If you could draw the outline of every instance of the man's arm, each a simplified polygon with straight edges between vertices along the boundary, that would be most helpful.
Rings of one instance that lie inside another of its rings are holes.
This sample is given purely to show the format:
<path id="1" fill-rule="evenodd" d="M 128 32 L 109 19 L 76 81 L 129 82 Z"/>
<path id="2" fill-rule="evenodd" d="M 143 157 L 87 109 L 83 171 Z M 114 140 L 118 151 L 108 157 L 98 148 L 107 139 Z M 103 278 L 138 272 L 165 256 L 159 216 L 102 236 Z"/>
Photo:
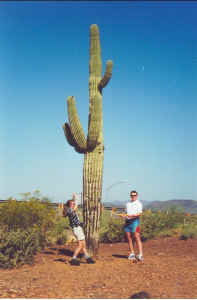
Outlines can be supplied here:
<path id="1" fill-rule="evenodd" d="M 129 219 L 133 219 L 142 215 L 142 213 L 143 212 L 132 215 L 126 215 Z"/>
<path id="2" fill-rule="evenodd" d="M 136 219 L 134 218 L 138 217 L 142 215 L 142 213 L 135 214 L 133 215 L 129 215 L 125 213 L 120 214 L 114 213 L 114 214 L 123 218 Z"/>
<path id="3" fill-rule="evenodd" d="M 113 208 L 112 206 L 112 214 L 118 216 L 123 217 L 123 218 L 127 216 L 126 212 L 122 213 L 118 213 L 116 212 L 116 208 Z M 125 211 L 125 210 L 124 209 L 124 211 Z"/>

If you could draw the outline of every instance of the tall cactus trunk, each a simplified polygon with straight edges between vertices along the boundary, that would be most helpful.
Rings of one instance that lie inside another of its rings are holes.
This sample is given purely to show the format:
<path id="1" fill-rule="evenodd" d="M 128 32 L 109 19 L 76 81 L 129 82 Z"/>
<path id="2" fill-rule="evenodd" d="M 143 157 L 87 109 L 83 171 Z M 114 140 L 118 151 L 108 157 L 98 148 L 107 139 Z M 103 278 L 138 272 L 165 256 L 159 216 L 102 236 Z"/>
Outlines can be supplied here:
<path id="1" fill-rule="evenodd" d="M 83 173 L 83 212 L 85 228 L 84 228 L 86 239 L 88 251 L 91 256 L 94 255 L 94 256 L 98 254 L 99 244 L 99 236 L 101 209 L 102 186 L 103 168 L 103 160 L 104 156 L 103 147 L 100 145 L 91 152 L 86 153 L 85 155 Z"/>
<path id="2" fill-rule="evenodd" d="M 105 74 L 102 78 L 102 69 L 101 54 L 98 25 L 93 24 L 90 28 L 90 50 L 89 73 L 89 108 L 88 131 L 87 140 L 86 138 L 78 116 L 74 97 L 70 96 L 67 101 L 68 105 L 68 109 L 69 123 L 65 123 L 63 127 L 66 138 L 69 144 L 74 147 L 77 152 L 84 154 L 83 183 L 83 206 L 84 228 L 88 250 L 91 255 L 97 255 L 99 246 L 99 233 L 101 210 L 102 180 L 103 174 L 104 145 L 103 132 L 102 100 L 102 91 L 109 81 L 112 74 L 112 61 L 107 61 Z"/>

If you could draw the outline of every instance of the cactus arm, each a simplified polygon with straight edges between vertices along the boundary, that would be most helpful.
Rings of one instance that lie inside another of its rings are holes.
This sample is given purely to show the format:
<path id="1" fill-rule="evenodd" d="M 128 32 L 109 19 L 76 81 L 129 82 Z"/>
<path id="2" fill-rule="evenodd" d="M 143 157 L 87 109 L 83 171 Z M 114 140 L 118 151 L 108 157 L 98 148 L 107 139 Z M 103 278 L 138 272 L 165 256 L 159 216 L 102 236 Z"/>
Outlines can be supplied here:
<path id="1" fill-rule="evenodd" d="M 69 96 L 67 100 L 68 116 L 69 117 L 70 131 L 72 135 L 72 141 L 75 141 L 77 149 L 83 149 L 81 150 L 86 151 L 87 149 L 87 145 L 86 140 L 83 129 L 80 122 L 78 115 L 76 106 L 75 102 L 75 98 L 73 96 Z"/>
<path id="2" fill-rule="evenodd" d="M 68 123 L 64 123 L 62 126 L 64 131 L 65 136 L 69 144 L 75 148 L 76 152 L 80 153 L 84 153 L 87 152 L 83 149 L 79 148 L 79 147 L 74 138 L 71 132 L 70 127 Z"/>
<path id="3" fill-rule="evenodd" d="M 89 116 L 89 120 L 88 137 L 87 142 L 89 150 L 90 149 L 94 149 L 99 143 L 99 137 L 102 126 L 102 95 L 101 97 L 100 93 L 97 93 L 93 99 L 93 105 L 92 103 L 91 113 Z"/>
<path id="4" fill-rule="evenodd" d="M 71 132 L 70 127 L 68 123 L 64 123 L 62 126 L 62 127 L 64 131 L 65 136 L 69 144 L 74 147 L 76 146 L 76 141 L 75 141 Z"/>
<path id="5" fill-rule="evenodd" d="M 104 75 L 100 82 L 99 81 L 98 88 L 101 93 L 102 91 L 102 90 L 108 83 L 111 78 L 112 74 L 112 70 L 113 64 L 111 60 L 109 60 L 108 62 L 107 60 L 106 66 L 106 70 Z"/>

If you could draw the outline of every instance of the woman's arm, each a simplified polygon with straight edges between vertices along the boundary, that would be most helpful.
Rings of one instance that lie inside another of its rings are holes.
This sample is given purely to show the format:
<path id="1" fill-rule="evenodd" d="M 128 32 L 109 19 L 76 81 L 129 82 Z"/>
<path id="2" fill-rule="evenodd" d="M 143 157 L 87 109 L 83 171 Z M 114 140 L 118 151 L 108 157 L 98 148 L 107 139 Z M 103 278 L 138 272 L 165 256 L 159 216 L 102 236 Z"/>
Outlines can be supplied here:
<path id="1" fill-rule="evenodd" d="M 73 209 L 75 212 L 77 210 L 78 206 L 75 202 L 75 205 Z"/>

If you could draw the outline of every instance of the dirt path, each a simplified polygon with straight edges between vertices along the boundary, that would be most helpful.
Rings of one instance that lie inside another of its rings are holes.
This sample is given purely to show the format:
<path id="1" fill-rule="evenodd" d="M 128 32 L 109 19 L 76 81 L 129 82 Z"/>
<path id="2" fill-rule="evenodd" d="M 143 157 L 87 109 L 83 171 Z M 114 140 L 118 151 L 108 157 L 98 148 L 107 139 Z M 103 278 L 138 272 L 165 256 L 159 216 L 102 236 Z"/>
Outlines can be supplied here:
<path id="1" fill-rule="evenodd" d="M 81 266 L 71 266 L 69 263 L 74 245 L 46 249 L 43 253 L 39 253 L 36 257 L 35 264 L 32 266 L 26 265 L 20 268 L 11 270 L 4 270 L 0 269 L 0 298 L 64 298 L 119 299 L 125 299 L 134 298 L 135 294 L 143 291 L 149 294 L 150 298 L 197 298 L 197 240 L 191 240 L 185 241 L 174 238 L 167 238 L 163 239 L 149 241 L 144 243 L 144 253 L 145 259 L 143 263 L 139 262 L 135 264 L 127 260 L 128 247 L 126 243 L 104 244 L 100 245 L 100 256 L 95 265 L 89 265 L 81 258 Z"/>

